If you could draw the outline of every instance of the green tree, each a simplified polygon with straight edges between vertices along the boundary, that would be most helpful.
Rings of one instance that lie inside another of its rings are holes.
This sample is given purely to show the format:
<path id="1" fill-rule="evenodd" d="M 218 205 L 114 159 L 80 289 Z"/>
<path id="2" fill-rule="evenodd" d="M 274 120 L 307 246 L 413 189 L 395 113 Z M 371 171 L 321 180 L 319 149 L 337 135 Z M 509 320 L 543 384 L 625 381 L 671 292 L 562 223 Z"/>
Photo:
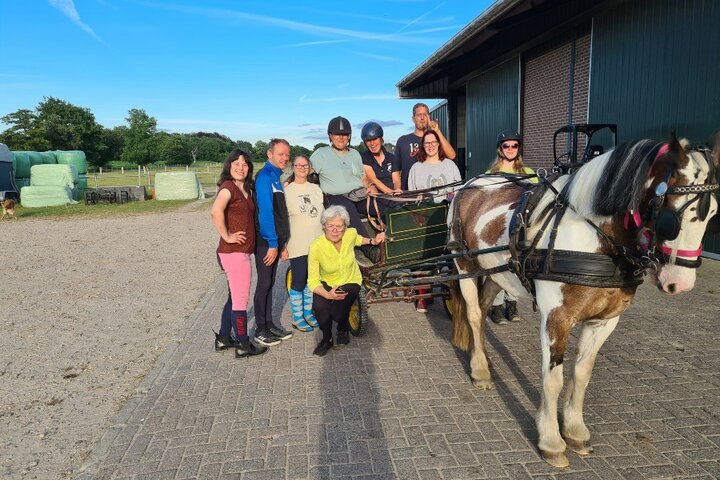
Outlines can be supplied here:
<path id="1" fill-rule="evenodd" d="M 158 150 L 156 142 L 157 126 L 157 122 L 155 118 L 150 116 L 142 109 L 130 109 L 126 118 L 128 125 L 125 135 L 124 147 L 121 158 L 123 161 L 143 166 L 158 160 Z"/>
<path id="2" fill-rule="evenodd" d="M 125 133 L 128 127 L 119 126 L 112 129 L 103 128 L 102 141 L 106 148 L 105 149 L 100 156 L 97 161 L 90 161 L 91 164 L 97 167 L 103 167 L 112 161 L 120 160 L 122 154 L 124 143 Z"/>
<path id="3" fill-rule="evenodd" d="M 252 151 L 253 161 L 258 163 L 262 163 L 266 161 L 267 157 L 268 143 L 261 140 L 255 141 Z"/>
<path id="4" fill-rule="evenodd" d="M 4 143 L 12 150 L 19 151 L 24 150 L 41 151 L 50 149 L 50 142 L 44 138 L 43 132 L 35 112 L 27 109 L 21 109 L 0 118 L 1 122 L 10 126 L 0 134 L 0 143 Z"/>
<path id="5" fill-rule="evenodd" d="M 291 147 L 291 158 L 290 156 L 291 161 L 298 155 L 303 155 L 309 158 L 312 153 L 312 151 L 311 151 L 305 147 L 296 145 L 295 145 Z"/>
<path id="6" fill-rule="evenodd" d="M 159 143 L 160 149 L 160 159 L 167 165 L 189 165 L 193 163 L 193 159 L 190 153 L 185 135 L 176 134 L 166 134 L 162 135 L 162 139 Z"/>
<path id="7" fill-rule="evenodd" d="M 67 150 L 80 150 L 84 151 L 89 162 L 94 164 L 98 162 L 107 147 L 103 142 L 104 128 L 96 122 L 94 115 L 89 109 L 73 105 L 67 102 L 53 97 L 49 97 L 40 102 L 37 108 L 37 119 L 44 132 L 44 137 L 50 144 L 50 149 Z"/>

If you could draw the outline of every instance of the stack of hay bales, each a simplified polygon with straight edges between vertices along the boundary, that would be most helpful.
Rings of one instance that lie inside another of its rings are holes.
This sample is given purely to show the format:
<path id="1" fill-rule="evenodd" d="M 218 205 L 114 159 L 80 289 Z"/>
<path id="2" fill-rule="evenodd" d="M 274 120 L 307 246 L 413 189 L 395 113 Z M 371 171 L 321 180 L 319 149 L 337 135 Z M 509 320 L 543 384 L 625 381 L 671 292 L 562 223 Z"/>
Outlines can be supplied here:
<path id="1" fill-rule="evenodd" d="M 31 208 L 35 207 L 52 206 L 57 206 L 77 203 L 74 199 L 74 192 L 78 179 L 77 168 L 73 165 L 43 164 L 39 164 L 31 167 L 31 185 L 21 188 L 21 202 L 23 206 Z"/>
<path id="2" fill-rule="evenodd" d="M 23 151 L 17 151 L 12 153 L 14 158 L 13 165 L 16 186 L 21 189 L 21 204 L 26 207 L 58 206 L 74 203 L 83 196 L 87 186 L 87 160 L 83 151 L 49 151 L 45 152 Z"/>
<path id="3" fill-rule="evenodd" d="M 179 200 L 204 199 L 205 196 L 198 177 L 195 172 L 163 172 L 155 174 L 154 197 L 157 200 Z"/>
<path id="4" fill-rule="evenodd" d="M 87 172 L 88 166 L 85 153 L 82 151 L 55 151 L 54 153 L 58 164 L 75 166 L 78 174 L 78 179 L 76 184 L 74 200 L 79 200 L 83 197 L 85 192 L 88 188 Z"/>

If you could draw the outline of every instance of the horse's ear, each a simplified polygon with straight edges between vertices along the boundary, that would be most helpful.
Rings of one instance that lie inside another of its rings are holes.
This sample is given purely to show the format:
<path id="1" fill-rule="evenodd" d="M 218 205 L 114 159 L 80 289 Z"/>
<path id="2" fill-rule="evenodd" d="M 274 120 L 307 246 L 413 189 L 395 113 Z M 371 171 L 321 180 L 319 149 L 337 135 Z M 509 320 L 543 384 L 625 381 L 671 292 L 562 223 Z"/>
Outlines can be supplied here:
<path id="1" fill-rule="evenodd" d="M 682 144 L 688 142 L 684 139 L 679 141 L 677 138 L 676 133 L 673 129 L 670 136 L 670 140 L 668 143 L 668 152 L 673 154 L 673 158 L 676 168 L 681 168 L 686 160 L 685 153 L 685 146 Z"/>

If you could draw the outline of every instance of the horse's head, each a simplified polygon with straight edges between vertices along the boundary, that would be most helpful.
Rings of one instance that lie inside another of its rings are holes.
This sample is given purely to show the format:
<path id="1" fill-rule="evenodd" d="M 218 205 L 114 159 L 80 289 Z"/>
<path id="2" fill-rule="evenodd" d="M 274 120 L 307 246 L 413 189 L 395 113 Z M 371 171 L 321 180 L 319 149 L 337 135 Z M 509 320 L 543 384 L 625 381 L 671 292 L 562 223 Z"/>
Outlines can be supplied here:
<path id="1" fill-rule="evenodd" d="M 659 149 L 651 166 L 647 183 L 648 187 L 644 201 L 646 205 L 646 229 L 642 232 L 647 238 L 649 251 L 660 260 L 658 270 L 651 278 L 660 290 L 670 295 L 691 290 L 694 285 L 702 251 L 702 240 L 707 230 L 717 230 L 719 224 L 716 169 L 720 160 L 720 134 L 715 135 L 712 148 L 691 148 L 684 142 L 679 142 L 673 133 L 671 140 Z"/>

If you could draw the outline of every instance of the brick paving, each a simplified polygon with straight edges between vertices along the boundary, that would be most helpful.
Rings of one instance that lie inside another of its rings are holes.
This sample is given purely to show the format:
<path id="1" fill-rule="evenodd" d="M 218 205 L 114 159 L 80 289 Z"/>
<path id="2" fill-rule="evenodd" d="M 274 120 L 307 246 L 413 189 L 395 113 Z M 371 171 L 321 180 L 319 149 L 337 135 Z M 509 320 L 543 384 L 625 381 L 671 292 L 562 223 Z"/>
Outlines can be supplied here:
<path id="1" fill-rule="evenodd" d="M 426 314 L 417 314 L 409 304 L 372 305 L 369 333 L 321 359 L 312 355 L 317 333 L 299 333 L 261 357 L 236 360 L 232 351 L 213 352 L 211 328 L 215 328 L 227 294 L 223 276 L 219 276 L 186 326 L 187 334 L 182 343 L 169 349 L 102 438 L 75 478 L 82 479 L 401 479 L 594 479 L 720 478 L 720 329 L 718 325 L 720 261 L 705 260 L 694 292 L 676 297 L 663 297 L 646 284 L 599 355 L 587 395 L 585 414 L 596 453 L 584 458 L 570 452 L 571 468 L 562 470 L 550 467 L 538 457 L 533 417 L 539 398 L 538 316 L 527 308 L 521 309 L 525 321 L 487 328 L 487 344 L 496 389 L 481 392 L 470 385 L 468 355 L 453 349 L 449 342 L 450 324 L 437 301 Z M 286 305 L 281 320 L 287 327 L 290 315 Z M 283 294 L 280 284 L 275 292 L 282 302 Z"/>

